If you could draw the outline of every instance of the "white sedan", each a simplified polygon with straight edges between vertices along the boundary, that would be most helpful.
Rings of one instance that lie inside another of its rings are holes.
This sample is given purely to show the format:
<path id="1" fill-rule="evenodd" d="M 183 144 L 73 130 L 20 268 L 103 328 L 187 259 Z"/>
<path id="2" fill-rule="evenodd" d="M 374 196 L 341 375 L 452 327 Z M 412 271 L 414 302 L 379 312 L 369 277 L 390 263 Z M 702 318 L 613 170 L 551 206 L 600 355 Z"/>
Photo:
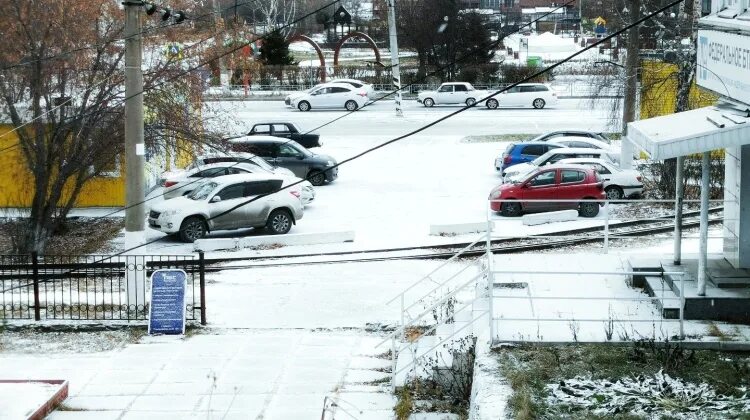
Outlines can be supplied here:
<path id="1" fill-rule="evenodd" d="M 285 168 L 277 168 L 277 170 L 268 170 L 254 164 L 243 162 L 224 162 L 199 166 L 181 171 L 173 171 L 162 176 L 163 198 L 167 200 L 186 195 L 193 191 L 204 179 L 227 175 L 252 173 L 269 175 L 273 173 L 295 181 L 301 181 Z M 315 192 L 311 183 L 305 180 L 301 182 L 299 186 L 301 193 L 300 199 L 303 205 L 307 205 L 313 201 L 315 197 Z M 284 169 L 280 172 L 278 169 Z"/>
<path id="2" fill-rule="evenodd" d="M 511 88 L 496 96 L 487 100 L 485 104 L 489 109 L 495 109 L 499 107 L 532 107 L 536 109 L 541 109 L 548 105 L 556 105 L 558 101 L 557 94 L 550 86 L 540 83 L 530 83 L 526 84 L 520 84 Z"/>
<path id="3" fill-rule="evenodd" d="M 583 158 L 561 159 L 558 164 L 575 164 L 589 167 L 597 171 L 603 179 L 605 191 L 608 200 L 619 200 L 625 198 L 636 197 L 642 195 L 643 189 L 642 176 L 638 171 L 631 169 L 621 169 L 609 161 L 604 159 Z"/>
<path id="4" fill-rule="evenodd" d="M 366 90 L 355 88 L 351 85 L 340 83 L 327 83 L 295 97 L 289 99 L 291 107 L 304 111 L 321 108 L 343 108 L 349 111 L 354 111 L 363 106 L 369 101 Z"/>

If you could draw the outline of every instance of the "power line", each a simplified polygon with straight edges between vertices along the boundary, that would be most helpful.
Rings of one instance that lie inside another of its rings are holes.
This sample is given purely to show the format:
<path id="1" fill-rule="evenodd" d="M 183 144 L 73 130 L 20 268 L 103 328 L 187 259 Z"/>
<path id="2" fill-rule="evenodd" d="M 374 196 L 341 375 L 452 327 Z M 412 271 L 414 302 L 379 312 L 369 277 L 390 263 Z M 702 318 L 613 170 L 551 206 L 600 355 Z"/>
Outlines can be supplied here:
<path id="1" fill-rule="evenodd" d="M 334 123 L 339 120 L 359 111 L 364 108 L 393 95 L 400 90 L 406 89 L 434 75 L 447 68 L 463 61 L 473 56 L 490 48 L 494 48 L 502 42 L 504 38 L 499 38 L 498 40 L 491 42 L 485 46 L 476 48 L 452 62 L 436 69 L 426 74 L 421 78 L 396 90 L 391 91 L 383 97 L 378 98 L 367 104 L 353 111 L 347 111 L 342 115 L 326 123 L 306 132 L 306 134 Z M 503 36 L 505 37 L 520 32 L 524 27 L 529 26 L 560 9 L 574 2 L 576 0 L 571 0 L 563 4 L 540 16 L 536 19 L 528 23 L 521 26 L 516 30 Z M 166 192 L 146 199 L 141 202 L 132 204 L 93 219 L 97 220 L 108 217 L 120 212 L 166 195 Z M 198 178 L 188 183 L 183 185 L 183 187 L 204 181 L 202 178 Z M 207 145 L 218 152 L 226 152 L 212 145 Z M 242 162 L 238 161 L 228 167 L 230 168 Z"/>
<path id="2" fill-rule="evenodd" d="M 126 37 L 113 39 L 103 43 L 82 47 L 70 50 L 53 55 L 30 60 L 23 60 L 17 63 L 0 68 L 0 71 L 3 71 L 18 67 L 22 67 L 32 63 L 57 59 L 78 52 L 97 49 L 111 44 L 115 42 L 125 41 L 131 38 L 149 33 L 149 32 L 182 24 L 184 21 L 172 22 L 167 24 L 150 26 L 145 28 L 139 32 Z M 234 8 L 234 5 L 220 10 L 207 13 L 194 17 L 186 16 L 186 20 L 198 21 L 208 16 L 216 14 L 223 14 L 224 11 Z M 244 5 L 258 1 L 256 0 L 242 2 L 238 5 Z"/>
<path id="3" fill-rule="evenodd" d="M 667 9 L 679 4 L 685 0 L 676 0 L 654 12 L 648 14 L 629 24 L 623 28 L 572 54 L 564 59 L 491 94 L 477 102 L 485 101 L 498 95 L 512 88 L 542 75 L 569 61 L 587 51 L 597 47 L 601 44 L 646 21 Z M 475 106 L 477 103 L 465 106 L 455 111 L 414 130 L 370 148 L 335 165 L 327 170 L 334 169 L 375 151 L 426 130 Z M 225 215 L 237 209 L 267 196 L 290 188 L 306 180 L 306 178 L 278 189 L 272 193 L 260 195 L 239 204 L 206 220 L 206 222 Z M 124 254 L 162 240 L 163 236 L 136 246 L 124 250 L 106 258 L 99 260 L 93 263 L 102 262 L 110 258 Z M 30 284 L 20 285 L 4 289 L 3 293 L 7 291 L 22 287 L 28 287 Z M 60 275 L 67 275 L 78 269 L 72 269 Z"/>

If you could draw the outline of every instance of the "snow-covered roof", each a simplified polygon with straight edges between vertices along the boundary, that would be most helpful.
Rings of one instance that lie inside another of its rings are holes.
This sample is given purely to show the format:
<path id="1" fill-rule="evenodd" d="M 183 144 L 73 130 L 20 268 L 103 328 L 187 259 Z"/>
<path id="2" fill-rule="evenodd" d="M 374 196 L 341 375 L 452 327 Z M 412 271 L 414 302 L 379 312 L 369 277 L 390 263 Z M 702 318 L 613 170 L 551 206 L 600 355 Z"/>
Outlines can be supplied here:
<path id="1" fill-rule="evenodd" d="M 743 145 L 750 144 L 750 118 L 747 113 L 737 113 L 711 106 L 689 111 L 637 121 L 628 124 L 627 139 L 648 153 L 652 159 L 660 160 Z"/>

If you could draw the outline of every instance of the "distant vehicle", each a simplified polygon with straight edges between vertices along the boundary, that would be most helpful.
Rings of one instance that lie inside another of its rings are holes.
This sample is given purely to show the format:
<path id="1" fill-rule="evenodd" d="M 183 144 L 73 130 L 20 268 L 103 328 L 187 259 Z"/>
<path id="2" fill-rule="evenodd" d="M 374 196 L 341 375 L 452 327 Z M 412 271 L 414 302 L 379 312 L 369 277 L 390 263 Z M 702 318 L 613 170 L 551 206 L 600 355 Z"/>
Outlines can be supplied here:
<path id="1" fill-rule="evenodd" d="M 255 124 L 247 134 L 248 136 L 261 135 L 287 138 L 293 140 L 307 148 L 321 147 L 318 133 L 307 133 L 296 124 L 291 122 L 264 122 Z"/>
<path id="2" fill-rule="evenodd" d="M 502 171 L 511 166 L 522 163 L 531 161 L 553 149 L 564 147 L 556 144 L 549 144 L 538 142 L 525 142 L 517 143 L 511 142 L 506 148 L 504 152 L 495 161 L 495 166 L 498 171 Z"/>
<path id="3" fill-rule="evenodd" d="M 556 138 L 551 139 L 546 142 L 548 144 L 555 144 L 571 148 L 587 148 L 607 150 L 615 152 L 608 143 L 588 137 L 561 136 Z"/>
<path id="4" fill-rule="evenodd" d="M 326 83 L 322 83 L 314 86 L 312 88 L 301 91 L 291 93 L 285 97 L 285 98 L 284 102 L 287 107 L 292 107 L 292 100 L 312 91 L 317 89 L 325 85 L 326 85 Z"/>
<path id="5" fill-rule="evenodd" d="M 232 152 L 215 152 L 206 154 L 200 155 L 193 160 L 184 170 L 189 170 L 216 163 L 235 162 L 242 162 L 254 165 L 271 172 L 279 175 L 290 176 L 295 176 L 292 172 L 285 168 L 271 165 L 263 158 L 250 153 Z M 173 172 L 166 172 L 162 175 L 172 176 Z M 174 172 L 181 172 L 181 170 Z"/>
<path id="6" fill-rule="evenodd" d="M 266 136 L 248 136 L 230 140 L 231 147 L 234 151 L 250 153 L 262 157 L 271 164 L 289 169 L 296 177 L 308 179 L 314 186 L 319 186 L 329 182 L 333 182 L 338 176 L 338 167 L 333 167 L 337 164 L 335 159 L 327 155 L 313 153 L 294 141 L 281 138 Z"/>
<path id="7" fill-rule="evenodd" d="M 464 82 L 452 82 L 448 83 L 443 83 L 437 90 L 431 91 L 424 91 L 418 93 L 417 101 L 427 107 L 431 107 L 435 105 L 452 104 L 465 104 L 469 106 L 473 105 L 478 101 L 487 96 L 487 92 L 476 90 L 470 83 Z"/>
<path id="8" fill-rule="evenodd" d="M 511 166 L 503 170 L 502 174 L 504 182 L 509 182 L 517 180 L 540 167 L 547 165 L 553 164 L 563 159 L 576 158 L 600 158 L 608 160 L 614 163 L 614 159 L 609 151 L 584 148 L 563 148 L 554 149 L 529 162 L 519 164 Z"/>
<path id="9" fill-rule="evenodd" d="M 591 131 L 579 130 L 563 130 L 559 131 L 556 131 L 545 133 L 530 139 L 527 141 L 531 142 L 535 141 L 544 142 L 560 137 L 586 137 L 601 141 L 607 143 L 611 143 L 610 139 L 609 139 L 601 133 Z"/>
<path id="10" fill-rule="evenodd" d="M 195 168 L 174 173 L 168 177 L 165 177 L 162 186 L 164 187 L 163 198 L 167 200 L 186 195 L 193 191 L 205 178 L 212 178 L 227 175 L 253 173 L 270 175 L 275 173 L 255 165 L 244 162 L 226 162 L 205 165 L 199 168 Z M 311 203 L 315 197 L 315 192 L 313 187 L 310 182 L 303 180 L 291 175 L 293 181 L 301 181 L 299 187 L 301 191 L 301 199 L 304 205 Z"/>
<path id="11" fill-rule="evenodd" d="M 513 183 L 502 184 L 492 190 L 489 196 L 489 200 L 504 200 L 502 201 L 491 201 L 490 205 L 492 210 L 508 217 L 518 216 L 524 213 L 577 209 L 580 216 L 585 217 L 595 217 L 599 212 L 600 204 L 588 200 L 605 200 L 602 178 L 592 169 L 575 165 L 557 166 L 540 168 L 518 181 Z M 546 202 L 522 200 L 572 200 L 568 202 L 552 201 Z"/>
<path id="12" fill-rule="evenodd" d="M 369 99 L 376 99 L 376 94 L 373 85 L 359 80 L 353 79 L 336 79 L 328 82 L 333 83 L 346 84 L 351 86 L 357 89 L 360 89 L 365 91 Z"/>
<path id="13" fill-rule="evenodd" d="M 625 198 L 637 197 L 643 194 L 643 189 L 642 176 L 638 171 L 631 169 L 621 169 L 607 160 L 603 159 L 584 158 L 562 159 L 557 164 L 564 165 L 574 164 L 592 168 L 600 175 L 604 183 L 604 190 L 608 200 L 619 200 Z"/>
<path id="14" fill-rule="evenodd" d="M 170 234 L 177 234 L 183 242 L 192 242 L 202 238 L 209 232 L 220 230 L 230 230 L 244 228 L 265 228 L 270 234 L 286 234 L 296 222 L 304 216 L 299 190 L 294 188 L 280 189 L 292 183 L 291 179 L 274 175 L 260 174 L 237 174 L 213 178 L 202 183 L 188 195 L 154 204 L 149 213 L 148 223 L 151 228 Z M 244 204 L 255 197 L 261 197 L 250 203 Z"/>
<path id="15" fill-rule="evenodd" d="M 509 89 L 498 95 L 487 100 L 485 104 L 489 109 L 495 109 L 499 107 L 532 107 L 536 109 L 542 109 L 548 105 L 556 105 L 558 100 L 556 92 L 549 85 L 538 83 L 532 83 L 528 84 L 520 84 Z"/>
<path id="16" fill-rule="evenodd" d="M 325 108 L 343 108 L 349 111 L 355 111 L 359 108 L 365 105 L 368 101 L 367 93 L 362 89 L 358 89 L 346 84 L 336 83 L 327 83 L 309 91 L 301 95 L 290 99 L 291 106 L 302 111 L 308 111 L 312 109 Z"/>

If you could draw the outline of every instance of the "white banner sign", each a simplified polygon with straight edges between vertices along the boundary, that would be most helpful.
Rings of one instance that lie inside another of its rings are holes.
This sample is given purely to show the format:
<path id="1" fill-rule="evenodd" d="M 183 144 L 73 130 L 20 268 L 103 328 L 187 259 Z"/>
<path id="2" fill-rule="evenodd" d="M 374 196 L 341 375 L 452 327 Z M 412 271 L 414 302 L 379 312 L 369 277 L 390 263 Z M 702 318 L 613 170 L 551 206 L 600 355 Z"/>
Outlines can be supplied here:
<path id="1" fill-rule="evenodd" d="M 699 30 L 698 35 L 697 66 L 697 84 L 719 94 L 750 105 L 750 36 L 740 35 L 711 30 Z"/>

